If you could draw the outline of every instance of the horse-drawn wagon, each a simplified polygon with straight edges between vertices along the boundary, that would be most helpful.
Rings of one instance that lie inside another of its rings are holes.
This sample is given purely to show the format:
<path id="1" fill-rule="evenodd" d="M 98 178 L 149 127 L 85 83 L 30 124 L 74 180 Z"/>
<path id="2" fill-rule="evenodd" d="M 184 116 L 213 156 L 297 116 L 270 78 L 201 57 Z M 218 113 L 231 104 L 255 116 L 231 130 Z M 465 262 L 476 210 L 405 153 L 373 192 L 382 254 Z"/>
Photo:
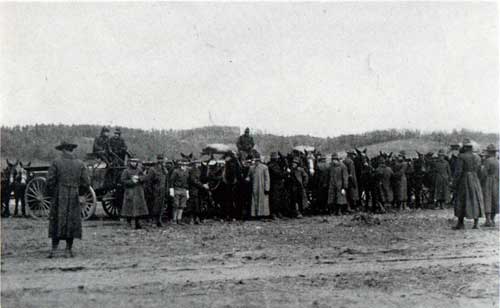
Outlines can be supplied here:
<path id="1" fill-rule="evenodd" d="M 108 165 L 90 153 L 85 161 L 91 181 L 91 186 L 87 191 L 81 192 L 80 198 L 81 212 L 82 219 L 86 220 L 93 216 L 96 210 L 98 200 L 101 204 L 104 211 L 110 218 L 119 218 L 122 203 L 123 189 L 120 180 L 120 175 L 125 167 L 118 165 Z M 35 167 L 27 167 L 26 169 L 30 175 L 24 196 L 27 210 L 30 216 L 36 219 L 44 219 L 48 217 L 50 208 L 50 197 L 46 193 L 46 178 L 49 170 L 49 166 L 39 166 Z"/>

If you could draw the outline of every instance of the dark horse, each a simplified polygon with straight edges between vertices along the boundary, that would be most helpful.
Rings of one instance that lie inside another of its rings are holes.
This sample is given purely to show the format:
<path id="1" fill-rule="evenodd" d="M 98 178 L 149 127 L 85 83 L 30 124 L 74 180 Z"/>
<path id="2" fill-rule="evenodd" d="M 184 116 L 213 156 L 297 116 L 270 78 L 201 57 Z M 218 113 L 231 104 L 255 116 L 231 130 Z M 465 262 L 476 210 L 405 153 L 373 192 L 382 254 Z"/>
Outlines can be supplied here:
<path id="1" fill-rule="evenodd" d="M 10 210 L 9 206 L 11 194 L 14 191 L 16 175 L 17 172 L 16 167 L 19 162 L 11 163 L 7 158 L 7 167 L 1 171 L 1 191 L 2 209 L 1 213 L 2 217 L 10 217 Z"/>
<path id="2" fill-rule="evenodd" d="M 14 216 L 18 216 L 18 206 L 21 201 L 21 207 L 22 215 L 26 217 L 26 211 L 25 196 L 26 188 L 28 180 L 32 175 L 25 169 L 31 167 L 31 162 L 24 164 L 20 161 L 16 168 L 16 174 L 14 184 L 14 189 L 15 205 Z"/>
<path id="3" fill-rule="evenodd" d="M 216 161 L 212 156 L 209 162 L 201 165 L 201 181 L 209 185 L 209 203 L 215 215 L 228 220 L 237 219 L 241 219 L 245 210 L 249 196 L 249 185 L 244 181 L 248 168 L 245 164 L 239 161 L 235 154 L 231 152 L 226 152 L 223 157 L 223 163 Z"/>

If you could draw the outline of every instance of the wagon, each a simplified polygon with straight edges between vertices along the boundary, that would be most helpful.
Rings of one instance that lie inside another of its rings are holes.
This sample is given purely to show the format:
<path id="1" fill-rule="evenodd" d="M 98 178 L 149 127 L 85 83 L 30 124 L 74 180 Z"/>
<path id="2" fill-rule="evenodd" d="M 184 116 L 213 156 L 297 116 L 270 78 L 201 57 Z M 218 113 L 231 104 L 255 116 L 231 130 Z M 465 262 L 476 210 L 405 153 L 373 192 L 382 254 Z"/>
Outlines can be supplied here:
<path id="1" fill-rule="evenodd" d="M 96 210 L 98 200 L 101 204 L 104 211 L 110 218 L 118 218 L 120 214 L 122 203 L 123 189 L 120 180 L 120 176 L 125 167 L 121 166 L 110 166 L 91 154 L 88 154 L 85 162 L 91 181 L 91 185 L 87 192 L 81 192 L 80 198 L 81 214 L 82 219 L 86 220 L 93 216 Z M 26 187 L 25 200 L 27 211 L 32 218 L 39 219 L 45 219 L 49 217 L 50 203 L 50 198 L 46 193 L 46 177 L 50 166 L 27 167 L 26 169 L 31 176 Z"/>

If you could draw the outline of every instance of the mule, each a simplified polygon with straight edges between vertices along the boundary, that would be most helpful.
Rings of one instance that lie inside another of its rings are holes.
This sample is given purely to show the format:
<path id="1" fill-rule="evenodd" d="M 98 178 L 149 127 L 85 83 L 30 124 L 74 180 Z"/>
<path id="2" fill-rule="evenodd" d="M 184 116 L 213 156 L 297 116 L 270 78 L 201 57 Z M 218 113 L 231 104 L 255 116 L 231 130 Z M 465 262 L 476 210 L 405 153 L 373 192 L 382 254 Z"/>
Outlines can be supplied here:
<path id="1" fill-rule="evenodd" d="M 10 217 L 10 206 L 9 206 L 11 195 L 14 189 L 15 185 L 15 181 L 17 173 L 16 166 L 18 165 L 19 161 L 12 163 L 7 159 L 7 167 L 2 170 L 1 183 L 1 190 L 2 210 L 2 214 L 1 212 L 2 217 Z"/>

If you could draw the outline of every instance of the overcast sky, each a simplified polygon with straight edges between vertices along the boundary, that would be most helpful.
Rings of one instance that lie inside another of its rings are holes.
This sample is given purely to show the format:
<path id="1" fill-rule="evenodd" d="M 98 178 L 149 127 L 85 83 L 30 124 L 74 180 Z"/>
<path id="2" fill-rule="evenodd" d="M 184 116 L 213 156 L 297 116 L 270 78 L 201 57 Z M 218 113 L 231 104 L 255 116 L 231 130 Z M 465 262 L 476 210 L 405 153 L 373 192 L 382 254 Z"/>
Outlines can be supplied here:
<path id="1" fill-rule="evenodd" d="M 0 84 L 1 120 L 4 125 L 47 123 L 79 124 L 84 123 L 115 125 L 143 128 L 190 128 L 213 124 L 255 127 L 271 133 L 328 136 L 389 128 L 408 128 L 448 130 L 461 127 L 491 132 L 498 131 L 498 13 L 496 3 L 374 3 L 338 3 L 121 3 L 86 4 L 68 3 L 36 4 L 0 4 Z"/>

